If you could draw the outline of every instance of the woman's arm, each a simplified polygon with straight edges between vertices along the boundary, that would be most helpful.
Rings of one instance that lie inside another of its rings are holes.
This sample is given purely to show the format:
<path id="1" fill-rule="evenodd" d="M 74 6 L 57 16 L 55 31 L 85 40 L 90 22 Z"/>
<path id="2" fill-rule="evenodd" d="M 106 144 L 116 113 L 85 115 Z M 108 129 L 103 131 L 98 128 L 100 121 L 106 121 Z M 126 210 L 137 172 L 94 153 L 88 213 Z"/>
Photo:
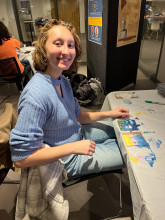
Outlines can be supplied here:
<path id="1" fill-rule="evenodd" d="M 82 140 L 76 142 L 65 144 L 60 146 L 45 148 L 40 148 L 34 151 L 31 155 L 24 159 L 16 161 L 13 162 L 16 167 L 21 168 L 35 166 L 43 165 L 53 161 L 71 154 L 77 154 L 93 156 L 93 154 L 95 151 L 95 142 L 94 142 L 90 140 Z"/>
<path id="2" fill-rule="evenodd" d="M 81 124 L 85 124 L 93 122 L 100 120 L 101 120 L 111 117 L 128 117 L 129 115 L 129 110 L 121 106 L 119 107 L 114 109 L 110 111 L 100 112 L 81 112 L 78 117 L 77 119 Z"/>

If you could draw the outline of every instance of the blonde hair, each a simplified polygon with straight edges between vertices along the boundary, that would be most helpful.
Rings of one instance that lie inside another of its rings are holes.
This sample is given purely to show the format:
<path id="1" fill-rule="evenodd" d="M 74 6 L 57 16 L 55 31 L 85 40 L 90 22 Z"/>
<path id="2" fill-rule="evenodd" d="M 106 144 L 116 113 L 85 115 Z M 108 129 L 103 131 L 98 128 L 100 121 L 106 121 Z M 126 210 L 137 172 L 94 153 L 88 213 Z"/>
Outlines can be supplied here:
<path id="1" fill-rule="evenodd" d="M 80 40 L 77 34 L 76 33 L 74 25 L 70 23 L 64 21 L 60 21 L 55 19 L 53 19 L 47 23 L 41 30 L 39 34 L 35 50 L 33 54 L 33 56 L 34 68 L 38 71 L 44 72 L 47 68 L 48 64 L 48 61 L 46 53 L 45 45 L 48 38 L 48 31 L 54 26 L 61 26 L 59 25 L 66 27 L 72 34 L 75 42 L 75 46 L 76 54 L 75 58 L 69 69 L 64 71 L 66 75 L 71 73 L 73 72 L 77 72 L 78 66 L 78 61 L 80 60 L 82 51 L 80 44 Z"/>

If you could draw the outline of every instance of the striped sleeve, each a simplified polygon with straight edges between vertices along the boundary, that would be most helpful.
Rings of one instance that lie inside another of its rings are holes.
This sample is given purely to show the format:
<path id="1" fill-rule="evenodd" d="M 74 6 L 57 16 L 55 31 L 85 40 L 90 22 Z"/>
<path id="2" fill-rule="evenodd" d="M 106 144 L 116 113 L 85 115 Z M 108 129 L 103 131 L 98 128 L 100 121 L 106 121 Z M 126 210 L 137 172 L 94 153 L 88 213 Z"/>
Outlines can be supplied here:
<path id="1" fill-rule="evenodd" d="M 11 131 L 10 136 L 11 155 L 13 161 L 20 160 L 25 158 L 32 154 L 36 149 L 42 147 L 43 139 L 43 131 L 42 127 L 45 122 L 46 118 L 46 112 L 41 103 L 38 102 L 30 97 L 30 99 L 26 100 L 26 99 L 21 101 L 21 104 L 19 108 L 19 116 L 15 128 Z"/>

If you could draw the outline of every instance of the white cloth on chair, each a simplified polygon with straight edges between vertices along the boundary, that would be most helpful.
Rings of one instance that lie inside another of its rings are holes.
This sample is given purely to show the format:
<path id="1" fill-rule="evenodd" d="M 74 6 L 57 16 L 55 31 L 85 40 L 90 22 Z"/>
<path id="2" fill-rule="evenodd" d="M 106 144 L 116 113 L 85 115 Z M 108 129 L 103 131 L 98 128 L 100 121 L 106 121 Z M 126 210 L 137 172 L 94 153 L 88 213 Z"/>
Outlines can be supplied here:
<path id="1" fill-rule="evenodd" d="M 68 201 L 64 199 L 63 195 L 62 178 L 62 174 L 64 170 L 64 164 L 61 160 L 57 160 L 53 162 L 45 165 L 44 165 L 22 169 L 20 186 L 18 194 L 17 199 L 16 213 L 15 220 L 22 220 L 27 213 L 32 217 L 36 217 L 42 220 L 68 220 L 69 208 Z"/>

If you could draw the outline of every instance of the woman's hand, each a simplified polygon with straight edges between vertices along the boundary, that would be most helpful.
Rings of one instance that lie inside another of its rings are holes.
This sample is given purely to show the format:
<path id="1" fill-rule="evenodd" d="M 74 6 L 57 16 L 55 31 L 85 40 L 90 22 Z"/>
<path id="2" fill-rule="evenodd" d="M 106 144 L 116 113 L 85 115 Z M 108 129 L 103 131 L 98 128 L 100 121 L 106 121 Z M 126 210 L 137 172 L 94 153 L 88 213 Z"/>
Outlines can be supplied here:
<path id="1" fill-rule="evenodd" d="M 37 42 L 38 41 L 33 41 L 32 44 L 32 46 L 36 46 Z"/>
<path id="2" fill-rule="evenodd" d="M 80 141 L 74 142 L 72 143 L 73 151 L 74 154 L 86 155 L 93 156 L 94 151 L 95 153 L 95 149 L 96 145 L 95 142 L 90 140 L 82 140 Z"/>
<path id="3" fill-rule="evenodd" d="M 129 117 L 129 110 L 121 106 L 119 107 L 118 107 L 110 111 L 110 116 L 113 117 L 124 117 L 122 118 L 126 117 Z"/>
<path id="4" fill-rule="evenodd" d="M 114 117 L 128 117 L 129 115 L 129 110 L 121 106 L 119 107 L 114 109 L 110 111 L 96 112 L 81 112 L 78 117 L 77 119 L 79 123 L 83 124 L 87 124 L 93 122 L 105 119 L 105 118 Z"/>

